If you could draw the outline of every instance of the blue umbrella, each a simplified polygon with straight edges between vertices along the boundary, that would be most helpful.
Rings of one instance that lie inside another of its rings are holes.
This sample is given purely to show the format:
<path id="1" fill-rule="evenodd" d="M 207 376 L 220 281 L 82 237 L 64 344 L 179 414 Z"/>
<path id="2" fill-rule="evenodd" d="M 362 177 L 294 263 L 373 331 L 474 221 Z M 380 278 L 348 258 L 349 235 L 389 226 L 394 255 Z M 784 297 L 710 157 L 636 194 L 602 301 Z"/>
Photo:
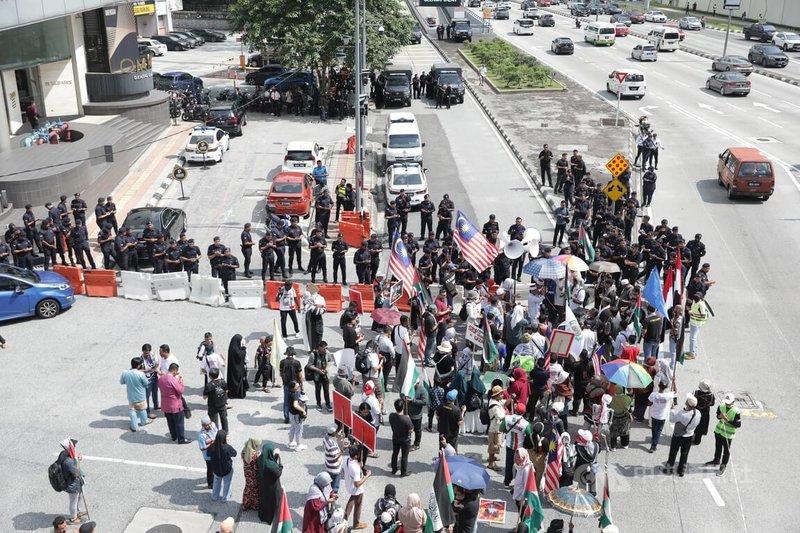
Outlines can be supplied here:
<path id="1" fill-rule="evenodd" d="M 486 490 L 490 478 L 485 468 L 480 462 L 462 455 L 455 455 L 446 457 L 452 484 L 463 488 L 467 490 Z M 438 467 L 439 459 L 436 459 L 433 463 L 434 472 Z"/>
<path id="2" fill-rule="evenodd" d="M 541 258 L 532 260 L 523 267 L 523 273 L 530 275 L 534 278 L 557 280 L 566 277 L 566 266 L 562 263 L 552 258 Z"/>

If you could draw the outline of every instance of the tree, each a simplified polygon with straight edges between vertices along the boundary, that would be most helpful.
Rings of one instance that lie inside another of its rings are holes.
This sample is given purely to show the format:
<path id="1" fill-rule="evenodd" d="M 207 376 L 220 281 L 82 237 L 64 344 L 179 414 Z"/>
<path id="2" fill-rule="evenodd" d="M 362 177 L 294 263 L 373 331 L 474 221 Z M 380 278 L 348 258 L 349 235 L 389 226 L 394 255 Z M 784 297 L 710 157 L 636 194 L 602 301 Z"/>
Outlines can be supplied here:
<path id="1" fill-rule="evenodd" d="M 347 0 L 240 0 L 230 8 L 232 30 L 242 33 L 243 42 L 252 48 L 260 50 L 272 49 L 279 55 L 284 66 L 292 68 L 310 68 L 317 71 L 323 81 L 330 67 L 336 63 L 337 53 L 345 52 L 345 63 L 352 66 L 354 62 L 354 2 Z M 366 0 L 367 16 L 367 65 L 381 69 L 390 57 L 409 42 L 413 23 L 402 7 L 399 0 Z M 382 32 L 378 31 L 379 26 L 384 27 Z"/>

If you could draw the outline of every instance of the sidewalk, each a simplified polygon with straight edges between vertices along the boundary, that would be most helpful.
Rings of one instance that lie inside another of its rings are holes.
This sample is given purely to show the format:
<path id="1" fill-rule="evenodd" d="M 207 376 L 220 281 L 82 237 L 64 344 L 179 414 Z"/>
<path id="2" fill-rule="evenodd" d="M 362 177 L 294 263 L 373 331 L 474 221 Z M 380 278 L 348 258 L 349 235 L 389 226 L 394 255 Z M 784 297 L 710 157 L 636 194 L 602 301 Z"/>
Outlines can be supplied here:
<path id="1" fill-rule="evenodd" d="M 347 153 L 347 139 L 334 143 L 327 155 L 326 165 L 328 169 L 328 188 L 335 201 L 335 188 L 343 178 L 355 186 L 355 154 Z M 369 213 L 373 232 L 381 235 L 382 219 L 381 214 L 378 210 L 379 205 L 376 199 L 378 182 L 373 163 L 375 152 L 365 142 L 364 181 L 361 193 L 363 205 L 363 210 Z M 331 221 L 331 226 L 338 231 L 338 222 Z"/>

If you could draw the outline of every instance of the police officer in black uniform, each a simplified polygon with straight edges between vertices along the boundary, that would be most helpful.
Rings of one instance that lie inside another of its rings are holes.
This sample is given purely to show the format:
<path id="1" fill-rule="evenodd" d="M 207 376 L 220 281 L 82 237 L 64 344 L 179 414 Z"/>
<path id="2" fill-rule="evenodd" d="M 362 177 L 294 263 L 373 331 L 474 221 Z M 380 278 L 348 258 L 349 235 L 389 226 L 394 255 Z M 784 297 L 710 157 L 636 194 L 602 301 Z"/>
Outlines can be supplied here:
<path id="1" fill-rule="evenodd" d="M 280 269 L 283 279 L 288 279 L 286 268 L 286 253 L 287 239 L 282 226 L 274 225 L 272 231 L 272 239 L 275 245 L 275 270 Z"/>
<path id="2" fill-rule="evenodd" d="M 419 246 L 415 238 L 413 233 L 402 234 L 401 239 L 406 248 L 412 264 L 416 264 L 416 259 Z"/>
<path id="3" fill-rule="evenodd" d="M 226 247 L 224 250 L 222 257 L 219 258 L 217 265 L 219 276 L 222 282 L 225 294 L 227 300 L 228 290 L 228 282 L 236 279 L 236 270 L 239 266 L 239 262 L 237 258 L 231 254 L 231 249 Z"/>
<path id="4" fill-rule="evenodd" d="M 71 230 L 70 234 L 72 239 L 72 246 L 77 257 L 78 261 L 82 268 L 86 269 L 86 262 L 84 259 L 84 255 L 85 255 L 92 269 L 96 269 L 89 245 L 88 233 L 81 219 L 80 218 L 75 220 L 75 225 Z"/>
<path id="5" fill-rule="evenodd" d="M 106 199 L 105 207 L 107 215 L 108 215 L 106 221 L 111 224 L 114 229 L 115 233 L 118 233 L 118 225 L 117 220 L 115 215 L 117 210 L 115 203 L 113 201 L 111 196 L 107 196 Z"/>
<path id="6" fill-rule="evenodd" d="M 370 282 L 374 279 L 380 265 L 380 256 L 383 250 L 383 247 L 381 242 L 377 235 L 373 233 L 368 241 L 368 248 L 370 252 Z"/>
<path id="7" fill-rule="evenodd" d="M 428 194 L 426 194 L 420 204 L 420 217 L 421 225 L 420 234 L 424 236 L 428 233 L 433 232 L 432 220 L 433 214 L 436 209 Z"/>
<path id="8" fill-rule="evenodd" d="M 397 228 L 399 218 L 396 207 L 396 200 L 390 200 L 389 204 L 386 209 L 384 216 L 386 223 L 387 231 L 390 244 L 393 241 L 395 232 Z"/>
<path id="9" fill-rule="evenodd" d="M 142 233 L 141 239 L 145 244 L 147 255 L 154 267 L 155 265 L 153 260 L 153 256 L 155 244 L 158 240 L 159 232 L 156 231 L 152 222 L 148 221 L 145 228 Z"/>
<path id="10" fill-rule="evenodd" d="M 50 218 L 42 220 L 38 234 L 40 244 L 41 242 L 44 259 L 43 265 L 45 270 L 49 270 L 50 265 L 55 266 L 57 257 L 56 234 L 51 226 Z"/>
<path id="11" fill-rule="evenodd" d="M 65 254 L 66 244 L 66 236 L 64 233 L 62 223 L 60 218 L 54 219 L 50 218 L 49 227 L 54 231 L 56 242 L 56 250 L 61 260 L 62 265 L 67 265 Z"/>
<path id="12" fill-rule="evenodd" d="M 9 261 L 12 256 L 12 251 L 11 247 L 7 243 L 0 239 L 0 264 L 9 264 Z"/>
<path id="13" fill-rule="evenodd" d="M 370 284 L 372 281 L 372 277 L 370 265 L 371 263 L 371 254 L 368 249 L 369 241 L 367 240 L 363 240 L 358 250 L 356 250 L 354 257 L 354 262 L 356 269 L 357 278 L 359 284 Z"/>
<path id="14" fill-rule="evenodd" d="M 114 242 L 115 259 L 120 269 L 125 271 L 129 270 L 128 259 L 128 248 L 124 233 L 125 227 L 122 227 L 123 231 L 116 234 Z"/>
<path id="15" fill-rule="evenodd" d="M 430 249 L 423 248 L 423 255 L 420 257 L 418 265 L 418 271 L 422 282 L 426 284 L 426 285 L 432 283 L 433 279 L 433 274 L 432 269 L 434 263 Z"/>
<path id="16" fill-rule="evenodd" d="M 488 239 L 490 239 L 491 235 L 499 233 L 499 224 L 496 220 L 496 214 L 490 214 L 489 219 L 483 226 L 482 230 L 482 234 Z"/>
<path id="17" fill-rule="evenodd" d="M 411 208 L 411 201 L 403 188 L 395 201 L 395 207 L 397 211 L 400 234 L 407 233 L 408 216 Z"/>
<path id="18" fill-rule="evenodd" d="M 351 211 L 351 212 L 356 210 L 356 192 L 351 183 L 347 183 L 346 188 L 345 198 L 343 206 L 344 211 Z"/>
<path id="19" fill-rule="evenodd" d="M 29 241 L 35 244 L 40 253 L 42 253 L 42 246 L 37 232 L 36 223 L 38 220 L 33 213 L 31 204 L 27 204 L 25 207 L 25 211 L 23 215 L 24 232 Z M 32 256 L 39 257 L 35 252 Z"/>
<path id="20" fill-rule="evenodd" d="M 71 202 L 70 208 L 72 211 L 73 217 L 75 221 L 81 220 L 82 225 L 85 227 L 85 213 L 88 207 L 85 201 L 80 198 L 80 193 L 75 193 L 74 198 Z"/>
<path id="21" fill-rule="evenodd" d="M 33 244 L 28 240 L 23 231 L 17 230 L 14 240 L 13 247 L 13 251 L 15 258 L 15 264 L 21 268 L 32 270 L 34 269 L 32 250 L 33 252 Z"/>
<path id="22" fill-rule="evenodd" d="M 169 245 L 165 253 L 165 260 L 167 271 L 171 273 L 182 271 L 181 254 L 182 252 L 176 240 L 170 240 Z"/>
<path id="23" fill-rule="evenodd" d="M 54 227 L 60 222 L 60 212 L 57 207 L 53 206 L 52 202 L 46 202 L 44 206 L 48 213 L 48 217 L 51 222 L 51 226 Z"/>
<path id="24" fill-rule="evenodd" d="M 424 241 L 422 246 L 423 252 L 430 252 L 431 268 L 431 279 L 436 278 L 436 273 L 438 261 L 437 262 L 439 251 L 441 250 L 441 246 L 437 239 L 434 237 L 433 233 L 429 233 L 428 238 Z"/>
<path id="25" fill-rule="evenodd" d="M 188 279 L 191 280 L 192 274 L 198 274 L 199 270 L 199 263 L 201 255 L 201 251 L 199 247 L 195 245 L 194 238 L 188 240 L 186 246 L 182 249 L 180 257 L 183 266 L 183 270 L 187 273 Z"/>
<path id="26" fill-rule="evenodd" d="M 649 207 L 651 204 L 656 187 L 657 175 L 652 166 L 650 166 L 646 172 L 642 176 L 642 189 L 643 193 L 642 200 L 642 207 Z"/>
<path id="27" fill-rule="evenodd" d="M 333 284 L 338 283 L 338 269 L 341 269 L 342 279 L 342 285 L 347 285 L 345 256 L 349 248 L 347 244 L 343 241 L 343 237 L 342 233 L 337 233 L 337 239 L 332 243 L 333 261 Z"/>
<path id="28" fill-rule="evenodd" d="M 275 245 L 272 237 L 272 233 L 268 231 L 259 241 L 258 245 L 262 261 L 261 276 L 262 281 L 266 281 L 267 272 L 269 272 L 269 279 L 274 282 L 275 260 Z"/>
<path id="29" fill-rule="evenodd" d="M 250 268 L 252 253 L 252 249 L 255 243 L 252 238 L 251 231 L 251 223 L 246 223 L 240 236 L 241 242 L 241 247 L 244 259 L 244 276 L 249 278 L 253 277 Z"/>
<path id="30" fill-rule="evenodd" d="M 523 222 L 522 217 L 517 217 L 514 224 L 509 227 L 508 232 L 511 240 L 522 241 L 526 229 L 522 222 Z M 523 266 L 525 262 L 525 254 L 511 261 L 510 276 L 518 281 L 520 280 Z M 501 283 L 506 278 L 503 278 L 497 283 Z"/>
<path id="31" fill-rule="evenodd" d="M 702 240 L 702 234 L 697 233 L 694 238 L 685 245 L 691 252 L 691 257 L 692 261 L 691 266 L 691 275 L 685 276 L 689 281 L 693 278 L 699 269 L 701 260 L 706 254 L 706 247 Z"/>
<path id="32" fill-rule="evenodd" d="M 440 202 L 437 214 L 438 221 L 435 235 L 436 239 L 445 234 L 451 227 L 452 220 L 453 216 L 452 212 L 453 208 L 451 207 L 452 203 L 449 200 L 449 196 L 445 193 L 443 200 Z"/>
<path id="33" fill-rule="evenodd" d="M 166 273 L 166 252 L 168 248 L 166 243 L 164 233 L 158 235 L 157 241 L 154 245 L 151 260 L 153 265 L 154 273 L 157 274 Z"/>
<path id="34" fill-rule="evenodd" d="M 69 220 L 69 211 L 66 204 L 67 195 L 60 195 L 60 201 L 56 207 L 60 221 Z"/>
<path id="35" fill-rule="evenodd" d="M 303 271 L 301 256 L 303 231 L 299 224 L 299 217 L 294 215 L 290 218 L 290 224 L 285 233 L 286 235 L 286 241 L 288 248 L 288 268 L 289 274 L 293 274 L 293 259 L 296 259 L 297 268 L 301 271 Z M 307 275 L 308 271 L 305 272 Z"/>
<path id="36" fill-rule="evenodd" d="M 111 225 L 105 222 L 101 223 L 101 229 L 97 237 L 103 256 L 103 265 L 104 269 L 112 269 L 112 257 L 114 253 L 114 244 L 115 238 L 111 233 Z"/>
<path id="37" fill-rule="evenodd" d="M 126 247 L 125 251 L 127 258 L 127 262 L 129 270 L 139 271 L 138 250 L 137 252 L 138 239 L 132 235 L 129 227 L 126 227 L 123 233 Z"/>
<path id="38" fill-rule="evenodd" d="M 103 224 L 108 223 L 108 219 L 109 215 L 106 208 L 105 203 L 105 197 L 99 197 L 96 205 L 94 209 L 95 216 L 95 220 L 98 226 L 102 228 Z"/>
<path id="39" fill-rule="evenodd" d="M 221 244 L 219 235 L 213 238 L 213 243 L 207 248 L 207 256 L 210 262 L 212 277 L 219 277 L 219 272 L 218 267 L 220 259 L 223 257 L 226 247 Z"/>
<path id="40" fill-rule="evenodd" d="M 328 283 L 325 251 L 327 244 L 325 237 L 322 233 L 320 228 L 314 228 L 312 232 L 309 242 L 310 257 L 309 264 L 309 270 L 311 274 L 311 282 L 315 284 L 317 271 L 321 271 L 324 283 Z"/>
<path id="41" fill-rule="evenodd" d="M 185 247 L 188 246 L 188 240 L 185 232 L 181 232 L 179 236 L 179 238 L 177 242 L 178 247 L 181 251 L 182 252 Z"/>
<path id="42" fill-rule="evenodd" d="M 323 236 L 328 237 L 328 229 L 332 207 L 333 204 L 327 188 L 323 188 L 315 203 L 315 207 L 316 213 L 315 218 L 317 225 L 321 227 Z"/>

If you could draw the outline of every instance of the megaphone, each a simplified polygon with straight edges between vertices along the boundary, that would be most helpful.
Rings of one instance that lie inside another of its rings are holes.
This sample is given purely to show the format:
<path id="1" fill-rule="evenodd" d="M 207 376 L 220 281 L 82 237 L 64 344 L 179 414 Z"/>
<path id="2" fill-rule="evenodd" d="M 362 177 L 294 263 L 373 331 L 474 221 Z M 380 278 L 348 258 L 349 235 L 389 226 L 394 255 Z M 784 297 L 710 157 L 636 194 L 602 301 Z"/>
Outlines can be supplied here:
<path id="1" fill-rule="evenodd" d="M 507 231 L 503 231 L 498 234 L 497 241 L 497 247 L 502 251 L 511 241 L 511 237 Z"/>
<path id="2" fill-rule="evenodd" d="M 525 245 L 521 242 L 516 240 L 512 240 L 507 244 L 503 247 L 502 252 L 510 259 L 516 259 L 522 256 L 526 252 Z"/>
<path id="3" fill-rule="evenodd" d="M 528 244 L 530 242 L 534 240 L 537 242 L 541 240 L 541 234 L 537 229 L 533 228 L 526 228 L 521 242 L 524 244 Z"/>

